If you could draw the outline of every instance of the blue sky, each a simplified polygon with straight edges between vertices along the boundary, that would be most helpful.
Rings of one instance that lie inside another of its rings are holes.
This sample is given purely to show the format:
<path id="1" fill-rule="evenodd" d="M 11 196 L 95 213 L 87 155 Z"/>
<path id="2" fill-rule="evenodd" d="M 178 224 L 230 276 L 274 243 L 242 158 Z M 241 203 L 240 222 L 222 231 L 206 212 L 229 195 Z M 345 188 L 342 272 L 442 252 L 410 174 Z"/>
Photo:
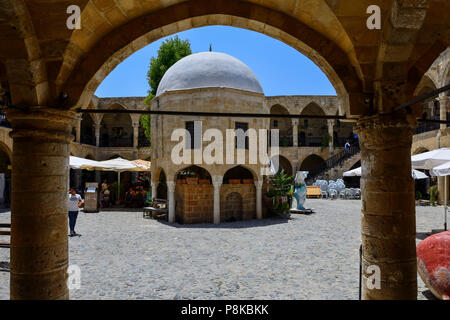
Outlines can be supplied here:
<path id="1" fill-rule="evenodd" d="M 262 34 L 248 30 L 225 26 L 208 26 L 183 32 L 176 34 L 182 39 L 189 39 L 193 53 L 207 51 L 211 43 L 213 51 L 226 53 L 232 55 L 246 64 L 254 71 L 262 86 L 266 96 L 285 95 L 336 95 L 335 90 L 325 75 L 314 63 L 299 52 L 287 45 L 277 40 Z M 95 94 L 100 97 L 137 96 L 146 96 L 149 87 L 146 79 L 150 58 L 157 55 L 157 51 L 164 38 L 150 44 L 129 57 L 114 69 L 104 80 L 98 88 Z"/>

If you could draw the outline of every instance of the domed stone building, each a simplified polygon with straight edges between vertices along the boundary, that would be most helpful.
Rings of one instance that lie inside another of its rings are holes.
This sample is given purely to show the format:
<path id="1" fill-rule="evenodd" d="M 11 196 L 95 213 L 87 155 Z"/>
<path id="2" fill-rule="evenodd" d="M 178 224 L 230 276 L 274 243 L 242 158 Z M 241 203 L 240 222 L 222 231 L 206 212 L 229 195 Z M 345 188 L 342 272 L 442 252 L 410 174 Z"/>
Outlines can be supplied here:
<path id="1" fill-rule="evenodd" d="M 270 129 L 269 118 L 209 117 L 158 115 L 152 117 L 151 129 L 153 180 L 153 195 L 158 191 L 156 185 L 165 177 L 169 203 L 169 220 L 184 223 L 215 222 L 262 217 L 261 201 L 263 181 L 260 162 L 251 164 L 248 137 L 242 145 L 235 144 L 235 137 L 227 134 L 227 129 L 236 130 L 241 129 L 245 132 L 249 129 L 264 129 Z M 168 70 L 161 81 L 155 98 L 151 104 L 151 110 L 229 113 L 270 113 L 261 85 L 252 70 L 240 61 L 226 54 L 214 52 L 204 52 L 191 55 L 180 60 Z M 220 147 L 211 153 L 215 157 L 209 161 L 203 155 L 208 152 L 208 146 L 212 141 L 217 142 Z M 181 164 L 175 159 L 182 151 L 178 153 L 177 145 L 188 151 L 188 155 Z M 245 155 L 245 164 L 236 160 L 239 152 Z M 177 129 L 181 129 L 181 136 L 172 136 Z M 208 135 L 208 131 L 214 133 L 214 138 Z M 235 156 L 230 158 L 230 151 Z M 189 133 L 183 138 L 183 133 Z"/>

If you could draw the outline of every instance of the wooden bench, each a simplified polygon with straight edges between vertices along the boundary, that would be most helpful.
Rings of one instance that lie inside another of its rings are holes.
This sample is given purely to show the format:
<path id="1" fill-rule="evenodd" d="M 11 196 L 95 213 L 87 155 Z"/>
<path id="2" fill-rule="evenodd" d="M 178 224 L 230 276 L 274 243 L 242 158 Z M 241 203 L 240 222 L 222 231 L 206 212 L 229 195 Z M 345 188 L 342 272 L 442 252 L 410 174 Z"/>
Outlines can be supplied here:
<path id="1" fill-rule="evenodd" d="M 0 235 L 6 236 L 10 236 L 11 234 L 11 224 L 9 223 L 0 223 L 0 229 L 8 229 L 6 230 L 0 230 Z M 10 248 L 10 242 L 6 242 L 0 241 L 0 247 L 9 248 Z"/>
<path id="2" fill-rule="evenodd" d="M 168 206 L 167 200 L 163 199 L 154 199 L 152 205 L 152 206 L 143 208 L 143 218 L 147 219 L 151 218 L 156 219 L 164 219 L 167 217 L 168 211 L 167 204 Z"/>
<path id="3" fill-rule="evenodd" d="M 314 186 L 307 186 L 307 198 L 321 198 L 322 195 L 320 187 Z"/>

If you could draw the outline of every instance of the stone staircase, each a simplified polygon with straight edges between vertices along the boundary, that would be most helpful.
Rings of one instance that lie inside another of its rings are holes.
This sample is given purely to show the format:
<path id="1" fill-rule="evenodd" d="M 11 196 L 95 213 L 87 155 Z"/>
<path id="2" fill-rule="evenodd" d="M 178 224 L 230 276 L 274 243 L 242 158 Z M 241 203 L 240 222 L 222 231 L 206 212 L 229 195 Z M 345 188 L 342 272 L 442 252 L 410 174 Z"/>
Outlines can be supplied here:
<path id="1" fill-rule="evenodd" d="M 325 180 L 335 180 L 343 177 L 343 173 L 348 170 L 357 162 L 361 159 L 359 145 L 350 148 L 349 152 L 342 151 L 334 155 L 316 167 L 311 169 L 306 180 L 307 184 L 312 184 L 316 179 Z"/>
<path id="2" fill-rule="evenodd" d="M 343 177 L 343 173 L 350 170 L 361 158 L 361 155 L 362 154 L 358 153 L 343 161 L 342 163 L 335 166 L 316 176 L 315 180 L 335 180 L 340 178 L 341 180 Z"/>

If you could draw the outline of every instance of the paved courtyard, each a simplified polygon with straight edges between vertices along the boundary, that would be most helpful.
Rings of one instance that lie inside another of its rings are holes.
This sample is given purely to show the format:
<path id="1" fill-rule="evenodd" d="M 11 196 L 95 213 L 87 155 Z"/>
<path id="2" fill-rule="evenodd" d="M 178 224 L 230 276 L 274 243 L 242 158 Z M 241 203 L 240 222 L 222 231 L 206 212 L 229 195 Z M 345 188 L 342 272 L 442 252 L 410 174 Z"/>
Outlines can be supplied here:
<path id="1" fill-rule="evenodd" d="M 153 220 L 144 220 L 140 212 L 122 212 L 80 213 L 76 229 L 83 236 L 69 238 L 70 264 L 77 264 L 81 269 L 81 290 L 70 290 L 71 299 L 358 299 L 359 248 L 360 242 L 360 200 L 308 200 L 307 204 L 317 212 L 312 215 L 297 215 L 288 221 L 277 219 L 257 220 L 226 223 L 219 225 L 170 225 Z M 443 227 L 442 207 L 417 207 L 417 243 L 422 233 Z M 0 248 L 0 299 L 9 299 L 9 249 Z M 419 277 L 419 299 L 426 299 L 422 292 L 427 291 Z M 0 216 L 0 222 L 10 221 L 10 212 L 2 212 Z"/>

